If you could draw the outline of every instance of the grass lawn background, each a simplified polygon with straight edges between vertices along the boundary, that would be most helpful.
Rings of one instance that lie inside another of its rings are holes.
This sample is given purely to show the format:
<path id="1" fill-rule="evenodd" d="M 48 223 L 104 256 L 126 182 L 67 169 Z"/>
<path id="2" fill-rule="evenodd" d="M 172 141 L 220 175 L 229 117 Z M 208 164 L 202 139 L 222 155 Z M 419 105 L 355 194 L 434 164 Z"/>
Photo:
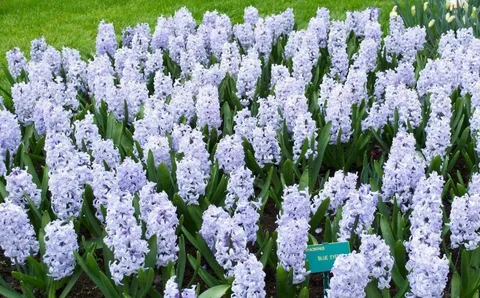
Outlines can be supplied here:
<path id="1" fill-rule="evenodd" d="M 291 1 L 281 0 L 258 0 L 254 1 L 236 0 L 204 1 L 182 0 L 184 1 L 166 0 L 159 1 L 147 0 L 128 1 L 124 0 L 117 1 L 109 0 L 98 1 L 90 0 L 0 0 L 0 61 L 5 63 L 5 52 L 17 45 L 28 57 L 30 48 L 30 41 L 43 35 L 48 43 L 59 49 L 63 46 L 73 47 L 85 53 L 94 51 L 98 23 L 103 19 L 114 24 L 117 35 L 120 35 L 122 29 L 129 25 L 134 25 L 140 22 L 148 22 L 153 32 L 158 15 L 172 15 L 174 11 L 185 5 L 192 13 L 197 21 L 201 21 L 204 12 L 215 9 L 230 16 L 233 23 L 241 22 L 243 17 L 243 8 L 252 4 L 264 15 L 280 12 L 289 7 L 294 9 L 295 19 L 300 27 L 305 27 L 309 19 L 315 15 L 317 7 L 327 7 L 331 12 L 331 17 L 337 19 L 344 19 L 346 10 L 359 10 L 371 6 L 375 6 L 381 8 L 382 27 L 386 26 L 393 1 L 389 0 L 322 0 L 318 1 L 306 0 Z"/>

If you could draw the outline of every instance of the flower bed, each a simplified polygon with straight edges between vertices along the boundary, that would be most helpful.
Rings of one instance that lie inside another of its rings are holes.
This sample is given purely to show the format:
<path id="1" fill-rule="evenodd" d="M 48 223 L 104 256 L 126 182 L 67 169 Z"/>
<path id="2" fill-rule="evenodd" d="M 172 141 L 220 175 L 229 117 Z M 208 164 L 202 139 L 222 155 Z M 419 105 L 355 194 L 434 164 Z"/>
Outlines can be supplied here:
<path id="1" fill-rule="evenodd" d="M 8 51 L 5 73 L 12 86 L 5 88 L 0 120 L 0 246 L 7 261 L 0 280 L 0 295 L 11 297 L 64 297 L 77 294 L 79 282 L 95 285 L 104 297 L 297 297 L 319 296 L 323 289 L 329 297 L 442 297 L 448 291 L 455 297 L 478 297 L 480 256 L 480 196 L 478 166 L 480 123 L 480 43 L 471 27 L 454 28 L 434 39 L 426 25 L 405 27 L 404 16 L 392 11 L 388 34 L 382 38 L 377 9 L 348 13 L 345 21 L 330 20 L 328 9 L 319 8 L 304 30 L 295 29 L 293 10 L 261 18 L 255 8 L 247 7 L 243 23 L 232 25 L 227 15 L 207 11 L 199 26 L 185 7 L 170 17 L 160 17 L 152 33 L 147 23 L 124 29 L 119 43 L 112 23 L 99 23 L 95 55 L 89 58 L 72 48 L 54 49 L 42 38 L 32 41 L 29 60 L 18 48 Z M 338 255 L 323 285 L 306 260 L 306 248 L 313 244 L 347 242 L 352 252 Z"/>

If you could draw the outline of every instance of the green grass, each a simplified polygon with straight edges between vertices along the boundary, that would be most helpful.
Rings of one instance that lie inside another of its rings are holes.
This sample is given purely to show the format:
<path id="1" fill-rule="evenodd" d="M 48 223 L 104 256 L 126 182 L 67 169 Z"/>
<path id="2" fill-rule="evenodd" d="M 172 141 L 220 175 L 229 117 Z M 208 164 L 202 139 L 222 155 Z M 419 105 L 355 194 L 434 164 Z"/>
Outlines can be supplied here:
<path id="1" fill-rule="evenodd" d="M 45 37 L 48 43 L 58 48 L 65 46 L 76 48 L 83 52 L 93 52 L 95 47 L 95 38 L 99 21 L 103 19 L 114 23 L 118 35 L 124 27 L 141 22 L 149 23 L 153 31 L 157 17 L 163 14 L 170 15 L 182 6 L 186 6 L 193 14 L 197 20 L 201 20 L 204 11 L 215 9 L 230 16 L 233 22 L 242 22 L 244 6 L 252 5 L 257 7 L 262 15 L 280 12 L 289 7 L 294 8 L 295 18 L 300 27 L 305 26 L 310 18 L 315 15 L 317 7 L 326 7 L 330 9 L 332 18 L 343 19 L 347 10 L 359 10 L 371 6 L 375 6 L 381 8 L 382 25 L 386 24 L 389 12 L 393 4 L 393 0 L 323 0 L 319 1 L 305 0 L 256 0 L 252 1 L 240 0 L 206 1 L 196 0 L 187 0 L 181 1 L 165 0 L 161 1 L 147 0 L 128 1 L 98 0 L 0 0 L 0 61 L 5 61 L 4 53 L 13 47 L 18 46 L 28 55 L 31 40 L 41 36 Z"/>

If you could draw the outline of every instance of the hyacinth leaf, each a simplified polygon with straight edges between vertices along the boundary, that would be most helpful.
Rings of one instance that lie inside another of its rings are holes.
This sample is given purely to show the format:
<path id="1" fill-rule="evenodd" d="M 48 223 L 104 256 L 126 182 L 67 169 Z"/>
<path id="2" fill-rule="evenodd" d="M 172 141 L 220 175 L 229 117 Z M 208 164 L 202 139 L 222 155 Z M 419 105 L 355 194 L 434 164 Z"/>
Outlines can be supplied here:
<path id="1" fill-rule="evenodd" d="M 260 250 L 261 252 L 260 262 L 262 263 L 264 269 L 265 268 L 266 268 L 270 255 L 271 254 L 274 243 L 274 240 L 271 236 L 266 242 L 266 244 L 262 250 Z"/>
<path id="2" fill-rule="evenodd" d="M 8 298 L 21 298 L 24 297 L 15 291 L 4 286 L 5 285 L 0 285 L 0 295 L 5 297 Z"/>
<path id="3" fill-rule="evenodd" d="M 179 240 L 179 246 L 178 259 L 176 263 L 176 271 L 177 281 L 179 285 L 182 285 L 186 266 L 186 259 L 185 240 L 184 235 L 180 235 Z"/>
<path id="4" fill-rule="evenodd" d="M 331 243 L 333 242 L 332 229 L 331 222 L 329 217 L 326 217 L 325 226 L 324 238 L 324 242 Z"/>
<path id="5" fill-rule="evenodd" d="M 149 181 L 156 182 L 157 178 L 156 171 L 153 154 L 151 150 L 148 151 L 147 166 L 147 176 L 149 180 Z"/>
<path id="6" fill-rule="evenodd" d="M 20 272 L 13 271 L 12 274 L 12 276 L 18 280 L 23 282 L 37 289 L 45 291 L 46 289 L 46 285 L 45 281 L 40 280 L 36 278 L 30 276 L 26 274 L 24 274 Z"/>
<path id="7" fill-rule="evenodd" d="M 320 205 L 315 213 L 311 218 L 309 224 L 311 228 L 310 229 L 310 233 L 314 234 L 315 229 L 319 227 L 323 221 L 328 208 L 329 208 L 330 203 L 330 199 L 328 196 Z"/>
<path id="8" fill-rule="evenodd" d="M 98 271 L 92 270 L 87 264 L 84 258 L 77 253 L 79 252 L 74 251 L 75 259 L 76 257 L 77 262 L 83 270 L 95 284 L 96 285 L 101 289 L 102 293 L 104 293 L 105 294 L 103 285 L 100 279 Z M 120 298 L 118 295 L 115 297 Z"/>
<path id="9" fill-rule="evenodd" d="M 304 286 L 306 287 L 303 287 L 298 296 L 298 298 L 309 298 L 309 291 L 308 287 Z M 370 297 L 369 295 L 368 297 Z"/>
<path id="10" fill-rule="evenodd" d="M 203 238 L 199 233 L 196 233 L 196 238 L 198 246 L 199 247 L 197 247 L 202 254 L 202 255 L 215 273 L 222 281 L 225 281 L 224 276 L 224 271 L 222 267 L 217 262 L 215 257 L 211 251 L 208 247 L 207 244 Z"/>
<path id="11" fill-rule="evenodd" d="M 86 185 L 85 188 L 83 204 L 83 212 L 87 220 L 86 222 L 87 224 L 87 229 L 89 226 L 92 230 L 91 231 L 94 235 L 98 237 L 102 235 L 102 230 L 98 224 L 97 220 L 92 211 L 93 203 L 93 197 L 94 197 L 92 188 L 88 185 Z"/>
<path id="12" fill-rule="evenodd" d="M 315 151 L 317 155 L 313 162 L 308 164 L 312 165 L 309 168 L 309 189 L 314 189 L 317 182 L 324 156 L 325 150 L 329 142 L 331 134 L 331 121 L 322 128 L 319 134 L 317 147 Z"/>
<path id="13" fill-rule="evenodd" d="M 145 267 L 148 268 L 154 268 L 156 263 L 157 255 L 157 236 L 155 233 L 148 241 L 148 245 L 149 251 L 145 258 Z"/>
<path id="14" fill-rule="evenodd" d="M 198 272 L 199 275 L 202 279 L 209 287 L 213 287 L 219 285 L 220 283 L 219 281 L 202 268 L 201 264 L 194 258 L 190 255 L 188 255 L 188 259 L 191 265 L 194 269 L 194 270 Z"/>
<path id="15" fill-rule="evenodd" d="M 24 297 L 31 298 L 36 298 L 32 290 L 24 281 L 20 281 L 20 283 L 22 290 L 24 294 Z M 52 298 L 54 297 L 48 296 L 48 298 Z"/>
<path id="16" fill-rule="evenodd" d="M 73 288 L 78 280 L 81 276 L 83 272 L 81 267 L 79 266 L 77 266 L 74 271 L 72 275 L 69 279 L 67 283 L 63 289 L 59 297 L 60 298 L 67 298 L 70 292 Z"/>
<path id="17" fill-rule="evenodd" d="M 45 271 L 45 267 L 31 256 L 28 256 L 26 260 L 29 265 L 33 268 L 34 275 L 42 281 L 45 282 L 47 278 L 46 272 Z"/>
<path id="18" fill-rule="evenodd" d="M 467 293 L 471 290 L 471 286 L 470 282 L 471 278 L 470 259 L 470 256 L 468 252 L 464 249 L 463 249 L 461 253 L 461 273 L 462 289 L 464 289 Z"/>
<path id="19" fill-rule="evenodd" d="M 441 167 L 441 157 L 438 155 L 431 160 L 427 173 L 433 173 L 431 172 L 435 171 L 439 173 L 440 173 Z"/>
<path id="20" fill-rule="evenodd" d="M 215 286 L 209 289 L 198 296 L 198 298 L 219 298 L 224 297 L 224 296 L 231 287 L 232 286 L 227 284 L 223 284 L 221 285 Z"/>
<path id="21" fill-rule="evenodd" d="M 370 281 L 365 290 L 366 294 L 366 297 L 373 298 L 381 298 L 383 297 L 377 286 L 377 283 L 372 281 L 371 283 Z"/>
<path id="22" fill-rule="evenodd" d="M 249 149 L 246 149 L 245 152 L 245 161 L 247 166 L 253 173 L 258 174 L 262 173 L 262 169 L 261 168 L 256 161 L 253 154 L 252 153 Z"/>
<path id="23" fill-rule="evenodd" d="M 460 298 L 461 296 L 461 287 L 462 281 L 460 276 L 456 270 L 453 274 L 451 284 L 451 298 Z"/>
<path id="24" fill-rule="evenodd" d="M 215 205 L 218 206 L 222 205 L 225 198 L 225 193 L 227 188 L 228 182 L 228 176 L 224 175 L 223 174 L 220 180 L 220 181 L 217 185 L 212 197 L 211 196 L 210 202 Z"/>
<path id="25" fill-rule="evenodd" d="M 406 266 L 406 251 L 403 243 L 401 240 L 397 240 L 395 244 L 394 254 L 395 260 L 395 264 L 399 270 L 403 277 L 406 277 L 408 272 L 407 273 Z"/>
<path id="26" fill-rule="evenodd" d="M 309 189 L 308 187 L 309 177 L 309 172 L 307 168 L 300 177 L 299 185 L 299 189 L 302 190 L 306 190 L 308 193 Z"/>
<path id="27" fill-rule="evenodd" d="M 383 238 L 384 238 L 386 243 L 390 246 L 392 252 L 394 251 L 395 241 L 392 230 L 389 223 L 386 218 L 382 215 L 380 218 L 380 225 L 382 233 Z"/>
<path id="28" fill-rule="evenodd" d="M 293 169 L 293 162 L 289 159 L 288 159 L 284 162 L 283 167 L 283 171 L 282 175 L 286 185 L 289 186 L 295 184 L 295 175 Z"/>

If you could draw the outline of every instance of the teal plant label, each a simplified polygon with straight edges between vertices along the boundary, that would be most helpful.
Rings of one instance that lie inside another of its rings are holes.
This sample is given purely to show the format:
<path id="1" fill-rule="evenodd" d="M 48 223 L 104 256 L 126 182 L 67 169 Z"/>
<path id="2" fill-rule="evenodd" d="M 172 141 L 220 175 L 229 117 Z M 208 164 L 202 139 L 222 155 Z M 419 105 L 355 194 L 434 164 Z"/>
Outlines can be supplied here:
<path id="1" fill-rule="evenodd" d="M 309 270 L 313 273 L 330 271 L 332 268 L 335 260 L 339 255 L 351 253 L 350 252 L 349 242 L 338 242 L 336 243 L 326 243 L 314 245 L 309 245 L 305 251 L 307 260 L 309 264 Z"/>

